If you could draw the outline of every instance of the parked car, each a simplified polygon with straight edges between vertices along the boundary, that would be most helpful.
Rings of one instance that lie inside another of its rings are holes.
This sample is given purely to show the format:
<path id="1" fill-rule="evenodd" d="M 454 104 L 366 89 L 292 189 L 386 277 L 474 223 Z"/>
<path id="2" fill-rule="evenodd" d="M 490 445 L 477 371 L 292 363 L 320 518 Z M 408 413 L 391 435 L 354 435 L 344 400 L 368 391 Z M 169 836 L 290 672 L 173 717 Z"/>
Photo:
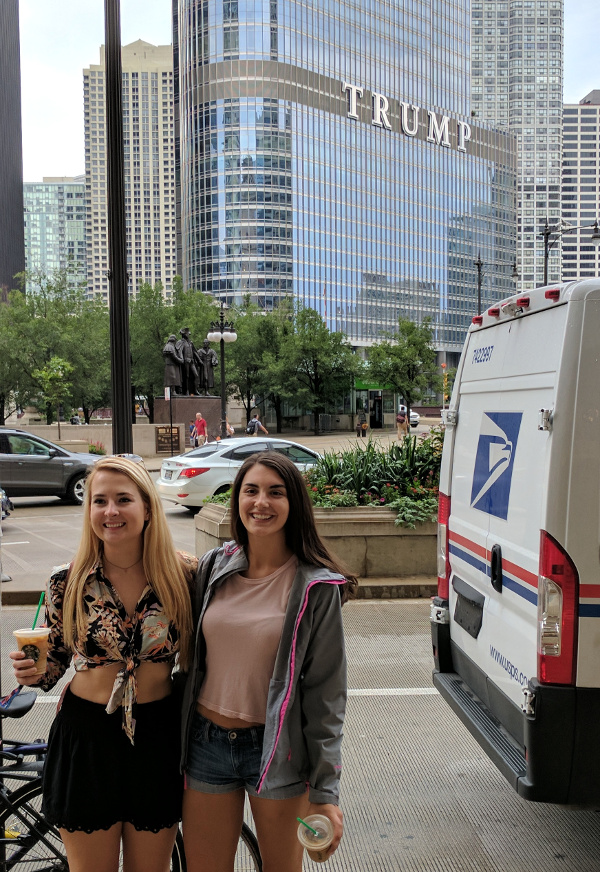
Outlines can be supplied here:
<path id="1" fill-rule="evenodd" d="M 14 507 L 3 488 L 0 487 L 0 497 L 1 515 L 1 519 L 3 520 L 10 515 L 10 512 L 14 511 Z"/>
<path id="2" fill-rule="evenodd" d="M 410 427 L 417 427 L 420 421 L 420 415 L 411 409 L 410 414 Z M 398 410 L 399 412 L 403 411 L 406 414 L 407 408 L 405 405 L 399 405 Z"/>
<path id="3" fill-rule="evenodd" d="M 8 497 L 53 495 L 80 505 L 83 503 L 84 482 L 88 469 L 101 458 L 96 455 L 71 452 L 49 441 L 20 429 L 0 428 L 0 480 Z"/>
<path id="4" fill-rule="evenodd" d="M 275 438 L 237 437 L 218 442 L 212 442 L 186 453 L 165 460 L 162 464 L 160 476 L 156 482 L 157 489 L 160 495 L 193 511 L 202 506 L 204 499 L 215 494 L 226 492 L 230 487 L 238 470 L 246 458 L 255 452 L 270 451 L 280 452 L 291 458 L 302 471 L 315 463 L 319 455 L 315 452 L 297 443 Z"/>

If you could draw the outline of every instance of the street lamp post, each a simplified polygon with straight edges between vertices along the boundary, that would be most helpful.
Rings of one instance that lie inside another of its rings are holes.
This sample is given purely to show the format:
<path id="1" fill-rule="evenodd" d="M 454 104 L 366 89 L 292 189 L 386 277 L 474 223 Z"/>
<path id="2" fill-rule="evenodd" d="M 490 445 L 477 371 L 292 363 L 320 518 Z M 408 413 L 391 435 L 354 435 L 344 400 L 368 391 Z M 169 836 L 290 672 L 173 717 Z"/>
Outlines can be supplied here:
<path id="1" fill-rule="evenodd" d="M 133 444 L 131 404 L 131 366 L 129 332 L 129 310 L 125 219 L 122 96 L 121 32 L 120 27 L 120 0 L 105 0 L 105 34 L 106 78 L 105 86 L 107 133 L 107 192 L 110 322 L 110 340 L 113 453 L 132 453 Z"/>
<path id="2" fill-rule="evenodd" d="M 547 218 L 541 235 L 544 241 L 544 267 L 543 286 L 548 285 L 548 271 L 549 253 L 558 240 L 563 234 L 583 229 L 593 229 L 590 240 L 596 246 L 600 245 L 600 231 L 597 219 L 591 224 L 587 224 L 576 226 L 567 225 L 563 226 L 564 222 L 562 220 L 555 225 L 549 226 Z M 550 241 L 550 237 L 554 235 L 556 237 Z"/>
<path id="3" fill-rule="evenodd" d="M 477 278 L 477 314 L 480 315 L 481 313 L 481 290 L 482 284 L 483 262 L 482 262 L 480 253 L 479 251 L 478 257 L 474 264 L 477 268 L 478 277 Z"/>
<path id="4" fill-rule="evenodd" d="M 220 369 L 221 391 L 221 439 L 227 438 L 226 419 L 225 352 L 225 342 L 235 342 L 237 338 L 234 328 L 233 323 L 225 320 L 225 311 L 228 307 L 221 301 L 220 315 L 218 322 L 211 322 L 211 331 L 206 335 L 209 342 L 220 342 Z"/>

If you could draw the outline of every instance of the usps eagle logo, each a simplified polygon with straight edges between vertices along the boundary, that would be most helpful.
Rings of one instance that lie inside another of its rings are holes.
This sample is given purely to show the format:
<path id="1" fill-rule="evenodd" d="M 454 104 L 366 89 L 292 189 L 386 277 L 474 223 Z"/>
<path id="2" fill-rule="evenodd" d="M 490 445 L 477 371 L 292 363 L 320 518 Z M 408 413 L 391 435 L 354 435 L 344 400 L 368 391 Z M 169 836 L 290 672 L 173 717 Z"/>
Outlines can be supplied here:
<path id="1" fill-rule="evenodd" d="M 471 496 L 471 507 L 504 520 L 507 519 L 515 453 L 523 412 L 484 412 L 476 455 Z"/>

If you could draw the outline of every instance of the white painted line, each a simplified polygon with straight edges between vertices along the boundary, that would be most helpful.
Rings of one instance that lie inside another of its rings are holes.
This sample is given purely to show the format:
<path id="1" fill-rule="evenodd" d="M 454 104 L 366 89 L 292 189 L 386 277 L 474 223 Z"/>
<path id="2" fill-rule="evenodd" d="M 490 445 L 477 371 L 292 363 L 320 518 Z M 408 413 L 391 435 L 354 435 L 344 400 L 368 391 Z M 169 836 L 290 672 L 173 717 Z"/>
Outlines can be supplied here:
<path id="1" fill-rule="evenodd" d="M 437 689 L 433 687 L 415 688 L 380 688 L 348 689 L 348 695 L 357 697 L 362 696 L 413 696 L 438 695 Z"/>
<path id="2" fill-rule="evenodd" d="M 356 697 L 383 696 L 415 696 L 438 695 L 437 689 L 433 687 L 419 687 L 415 688 L 380 688 L 348 689 L 348 695 Z M 43 696 L 39 695 L 35 703 L 51 703 L 58 704 L 60 696 Z"/>
<path id="3" fill-rule="evenodd" d="M 19 545 L 30 544 L 30 540 L 26 540 L 22 541 L 10 542 L 3 541 L 2 543 L 2 547 L 5 547 L 13 545 Z"/>

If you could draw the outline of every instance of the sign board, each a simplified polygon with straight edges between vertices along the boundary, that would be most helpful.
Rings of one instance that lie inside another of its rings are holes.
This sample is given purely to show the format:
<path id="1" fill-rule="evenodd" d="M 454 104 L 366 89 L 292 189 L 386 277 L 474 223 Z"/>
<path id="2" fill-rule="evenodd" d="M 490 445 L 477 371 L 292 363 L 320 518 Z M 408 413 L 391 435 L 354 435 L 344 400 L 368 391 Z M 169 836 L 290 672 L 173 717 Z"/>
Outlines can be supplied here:
<path id="1" fill-rule="evenodd" d="M 155 428 L 156 450 L 156 454 L 178 455 L 181 451 L 180 440 L 180 432 L 179 427 L 159 426 Z"/>

